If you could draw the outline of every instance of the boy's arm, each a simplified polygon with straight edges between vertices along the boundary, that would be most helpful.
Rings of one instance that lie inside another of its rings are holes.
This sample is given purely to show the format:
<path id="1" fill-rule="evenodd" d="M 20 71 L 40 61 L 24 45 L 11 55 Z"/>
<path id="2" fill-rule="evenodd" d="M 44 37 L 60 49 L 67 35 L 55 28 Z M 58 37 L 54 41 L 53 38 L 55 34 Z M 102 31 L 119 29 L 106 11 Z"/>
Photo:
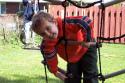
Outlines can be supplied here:
<path id="1" fill-rule="evenodd" d="M 82 24 L 83 22 L 83 26 L 82 27 L 84 32 L 86 32 L 87 38 L 86 36 L 87 39 L 87 43 L 89 40 L 89 42 L 93 41 L 94 35 L 94 30 L 93 32 L 94 26 L 94 22 L 87 16 L 83 16 L 81 21 L 83 21 Z"/>
<path id="2" fill-rule="evenodd" d="M 78 41 L 68 40 L 67 43 L 68 45 L 81 45 L 81 46 L 89 48 L 91 46 L 96 46 L 96 42 L 90 42 Z M 63 39 L 61 42 L 63 44 L 65 44 L 66 43 Z"/>
<path id="3" fill-rule="evenodd" d="M 76 42 L 79 44 L 85 47 L 89 47 L 88 48 L 91 46 L 96 46 L 96 42 L 94 40 L 94 30 L 93 32 L 94 26 L 94 22 L 87 16 L 83 16 L 79 22 L 78 21 L 78 26 L 79 24 L 82 29 L 84 35 L 83 35 L 85 39 L 85 41 L 80 42 Z"/>
<path id="4" fill-rule="evenodd" d="M 57 42 L 57 40 L 43 40 L 43 42 L 40 49 L 41 49 L 41 51 L 47 63 L 48 68 L 50 71 L 52 73 L 57 77 L 62 80 L 65 80 L 67 78 L 65 74 L 65 73 L 60 71 L 60 68 L 57 67 L 58 63 L 56 52 L 56 50 L 55 46 Z"/>
<path id="5" fill-rule="evenodd" d="M 57 54 L 55 46 L 57 42 L 56 38 L 55 40 L 43 40 L 41 47 L 42 48 L 40 48 L 43 55 L 47 63 L 48 67 L 48 69 L 49 69 L 51 73 L 56 74 L 57 70 L 58 72 L 58 66 L 57 68 L 58 62 L 57 57 L 56 53 Z"/>
<path id="6" fill-rule="evenodd" d="M 86 36 L 87 34 L 86 38 L 88 39 L 87 42 L 83 42 L 85 41 L 79 43 L 81 44 L 79 45 L 85 46 L 83 47 L 88 47 L 89 48 L 91 46 L 96 46 L 96 42 L 94 40 L 94 29 L 93 31 L 94 27 L 94 22 L 87 16 L 83 16 L 82 19 L 82 21 L 85 21 L 83 22 L 85 26 L 83 28 L 83 32 L 86 32 Z"/>
<path id="7" fill-rule="evenodd" d="M 67 78 L 66 73 L 66 71 L 60 68 L 58 68 L 58 70 L 55 74 L 55 76 L 62 80 L 65 80 Z M 46 65 L 46 61 L 44 60 L 41 62 Z"/>

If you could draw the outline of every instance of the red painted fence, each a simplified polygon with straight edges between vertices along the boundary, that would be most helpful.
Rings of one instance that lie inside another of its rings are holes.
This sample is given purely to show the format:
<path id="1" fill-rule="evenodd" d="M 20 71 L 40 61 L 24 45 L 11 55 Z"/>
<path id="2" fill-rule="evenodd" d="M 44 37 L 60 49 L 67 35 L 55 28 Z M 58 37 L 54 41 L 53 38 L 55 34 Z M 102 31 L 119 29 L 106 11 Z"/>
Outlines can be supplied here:
<path id="1" fill-rule="evenodd" d="M 107 7 L 105 10 L 104 19 L 103 26 L 102 28 L 104 29 L 102 33 L 102 36 L 107 38 L 108 37 L 117 37 L 122 35 L 125 34 L 125 7 L 115 7 L 109 6 L 111 7 Z M 99 30 L 101 22 L 100 23 L 101 13 L 101 9 L 100 11 L 98 7 L 94 7 L 83 9 L 78 8 L 73 6 L 69 6 L 68 8 L 67 6 L 67 16 L 83 16 L 87 15 L 88 16 L 93 20 L 94 20 L 94 26 L 95 36 L 97 37 L 99 34 Z M 49 13 L 55 17 L 64 17 L 64 10 L 62 6 L 52 5 L 50 5 L 49 8 Z M 125 43 L 125 38 L 120 38 L 122 39 L 118 39 L 114 41 L 103 41 L 105 42 L 120 43 Z"/>

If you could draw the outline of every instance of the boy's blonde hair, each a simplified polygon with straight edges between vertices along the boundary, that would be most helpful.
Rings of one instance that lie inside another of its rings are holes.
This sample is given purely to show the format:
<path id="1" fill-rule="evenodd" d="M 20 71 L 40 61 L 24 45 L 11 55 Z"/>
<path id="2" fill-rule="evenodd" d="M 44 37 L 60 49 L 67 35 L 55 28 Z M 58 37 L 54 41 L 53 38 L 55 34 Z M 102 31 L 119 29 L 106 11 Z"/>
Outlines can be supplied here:
<path id="1" fill-rule="evenodd" d="M 33 16 L 32 21 L 31 29 L 35 32 L 36 32 L 41 28 L 42 28 L 43 23 L 45 23 L 45 21 L 52 22 L 53 22 L 54 18 L 54 17 L 47 13 L 41 11 L 39 12 L 35 15 Z"/>

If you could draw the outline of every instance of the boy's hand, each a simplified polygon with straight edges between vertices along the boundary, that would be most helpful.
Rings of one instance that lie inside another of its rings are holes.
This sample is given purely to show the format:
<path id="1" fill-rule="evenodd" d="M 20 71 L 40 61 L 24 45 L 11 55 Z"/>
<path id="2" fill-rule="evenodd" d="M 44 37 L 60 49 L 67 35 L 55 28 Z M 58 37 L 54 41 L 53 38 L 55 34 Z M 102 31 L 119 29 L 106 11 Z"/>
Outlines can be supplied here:
<path id="1" fill-rule="evenodd" d="M 67 77 L 67 76 L 59 71 L 57 71 L 55 75 L 55 76 L 64 81 Z"/>

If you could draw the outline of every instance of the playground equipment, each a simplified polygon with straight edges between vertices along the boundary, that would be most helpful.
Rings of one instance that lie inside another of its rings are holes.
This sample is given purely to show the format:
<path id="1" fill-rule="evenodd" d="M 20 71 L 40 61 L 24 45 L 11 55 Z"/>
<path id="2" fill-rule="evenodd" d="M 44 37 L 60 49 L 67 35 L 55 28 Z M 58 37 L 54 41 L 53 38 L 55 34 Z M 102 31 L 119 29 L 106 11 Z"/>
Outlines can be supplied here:
<path id="1" fill-rule="evenodd" d="M 64 8 L 64 24 L 65 26 L 66 11 L 66 6 L 67 8 L 68 4 L 71 4 L 79 8 L 87 8 L 93 6 L 98 3 L 101 3 L 97 5 L 99 6 L 98 7 L 103 10 L 100 12 L 102 13 L 101 16 L 102 14 L 101 19 L 101 25 L 99 30 L 99 34 L 97 38 L 97 43 L 94 45 L 96 45 L 98 49 L 99 61 L 99 72 L 101 72 L 97 75 L 89 78 L 99 77 L 98 78 L 103 81 L 101 82 L 104 83 L 105 80 L 112 77 L 125 73 L 125 69 L 114 72 L 106 75 L 103 75 L 102 72 L 101 62 L 100 49 L 102 41 L 103 40 L 108 40 L 106 41 L 119 39 L 125 37 L 125 34 L 122 35 L 118 37 L 110 38 L 106 38 L 102 37 L 101 33 L 103 29 L 102 30 L 102 26 L 104 19 L 104 15 L 103 17 L 105 10 L 105 8 L 112 5 L 125 1 L 125 0 L 116 0 L 105 3 L 104 4 L 102 0 L 100 0 L 95 2 L 89 3 L 82 2 L 82 4 L 79 4 L 77 1 L 73 0 L 45 0 L 43 1 L 47 1 L 51 3 L 58 4 L 62 5 Z M 44 61 L 41 62 L 44 64 L 46 77 L 46 83 L 48 83 L 48 81 L 46 69 L 46 61 L 44 57 Z M 59 71 L 65 74 L 66 74 L 66 71 L 65 71 L 61 69 L 59 69 Z M 69 73 L 67 76 L 71 77 L 71 76 Z M 64 30 L 65 32 L 65 28 L 64 26 Z M 68 56 L 67 53 L 66 56 Z M 64 36 L 65 38 L 65 35 Z"/>

